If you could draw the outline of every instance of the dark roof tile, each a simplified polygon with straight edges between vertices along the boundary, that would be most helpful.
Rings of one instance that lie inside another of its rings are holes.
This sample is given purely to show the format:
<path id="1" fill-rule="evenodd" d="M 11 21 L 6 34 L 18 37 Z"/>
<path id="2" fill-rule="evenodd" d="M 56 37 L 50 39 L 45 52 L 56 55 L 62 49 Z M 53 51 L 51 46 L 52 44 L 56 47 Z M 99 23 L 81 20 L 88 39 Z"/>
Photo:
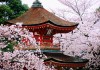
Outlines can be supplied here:
<path id="1" fill-rule="evenodd" d="M 50 21 L 54 24 L 60 26 L 75 26 L 79 24 L 77 24 L 72 22 L 66 21 L 56 16 L 50 12 L 45 9 L 41 7 L 36 7 L 38 8 L 31 8 L 25 13 L 19 17 L 12 20 L 9 20 L 8 23 L 10 23 L 14 24 L 18 22 L 22 22 L 24 26 L 25 25 L 32 25 L 41 24 L 45 22 Z"/>

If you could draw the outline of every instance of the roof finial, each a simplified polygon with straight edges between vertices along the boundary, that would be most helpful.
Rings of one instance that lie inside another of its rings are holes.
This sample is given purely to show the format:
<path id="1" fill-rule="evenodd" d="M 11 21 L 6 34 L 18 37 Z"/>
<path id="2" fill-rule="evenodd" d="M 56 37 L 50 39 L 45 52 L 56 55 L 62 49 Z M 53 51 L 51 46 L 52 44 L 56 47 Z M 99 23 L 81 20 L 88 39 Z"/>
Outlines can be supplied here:
<path id="1" fill-rule="evenodd" d="M 44 7 L 40 4 L 42 3 L 38 0 L 36 0 L 35 3 L 34 1 L 32 6 L 33 8 L 36 7 Z"/>

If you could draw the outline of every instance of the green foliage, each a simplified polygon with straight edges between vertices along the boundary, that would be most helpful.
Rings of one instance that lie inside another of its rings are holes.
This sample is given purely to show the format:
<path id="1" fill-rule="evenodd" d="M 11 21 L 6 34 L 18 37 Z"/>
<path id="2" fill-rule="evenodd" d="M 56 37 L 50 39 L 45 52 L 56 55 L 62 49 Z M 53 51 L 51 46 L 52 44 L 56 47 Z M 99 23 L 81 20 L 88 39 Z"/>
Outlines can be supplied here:
<path id="1" fill-rule="evenodd" d="M 23 4 L 23 10 L 26 11 L 29 9 L 28 5 L 27 4 Z"/>
<path id="2" fill-rule="evenodd" d="M 12 52 L 15 50 L 13 48 L 14 44 L 13 43 L 9 43 L 6 48 L 3 48 L 2 51 L 5 52 L 9 52 L 7 51 Z"/>
<path id="3" fill-rule="evenodd" d="M 0 41 L 1 42 L 3 42 L 8 45 L 6 47 L 1 49 L 3 52 L 9 52 L 7 51 L 12 52 L 14 51 L 14 48 L 13 47 L 17 45 L 18 45 L 18 41 L 13 39 L 9 40 L 7 39 L 9 38 L 4 37 L 2 38 L 1 36 Z"/>
<path id="4" fill-rule="evenodd" d="M 22 4 L 21 0 L 9 0 L 7 3 L 8 6 L 14 11 L 13 14 L 10 18 L 11 19 L 15 18 L 19 16 L 28 10 L 28 6 L 26 5 L 22 5 Z"/>
<path id="5" fill-rule="evenodd" d="M 11 10 L 9 6 L 5 5 L 0 5 L 0 23 L 2 23 L 6 21 L 7 19 L 8 21 L 11 14 L 12 16 L 13 11 Z"/>
<path id="6" fill-rule="evenodd" d="M 9 42 L 5 48 L 1 49 L 3 52 L 13 52 L 14 50 L 14 46 L 18 44 L 18 42 L 14 41 L 16 42 L 12 41 L 14 42 Z"/>
<path id="7" fill-rule="evenodd" d="M 22 4 L 21 0 L 5 0 L 6 2 L 5 1 L 6 5 L 0 5 L 0 23 L 2 23 L 8 20 L 13 19 L 21 15 L 26 12 L 29 8 L 26 4 Z"/>

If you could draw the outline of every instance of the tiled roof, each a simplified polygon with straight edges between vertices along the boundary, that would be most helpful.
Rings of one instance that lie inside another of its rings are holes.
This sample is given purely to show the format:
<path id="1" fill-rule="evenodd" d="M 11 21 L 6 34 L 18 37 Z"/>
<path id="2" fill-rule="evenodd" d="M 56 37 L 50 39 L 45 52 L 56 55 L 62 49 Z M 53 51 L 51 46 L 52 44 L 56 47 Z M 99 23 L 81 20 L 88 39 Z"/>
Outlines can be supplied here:
<path id="1" fill-rule="evenodd" d="M 76 57 L 69 56 L 67 55 L 63 55 L 65 54 L 58 52 L 60 53 L 56 52 L 44 52 L 44 53 L 47 57 L 48 58 L 44 60 L 46 61 L 44 62 L 52 60 L 56 62 L 65 63 L 87 63 L 89 61 L 87 59 L 83 59 Z"/>
<path id="2" fill-rule="evenodd" d="M 31 8 L 25 13 L 19 17 L 12 20 L 6 21 L 9 23 L 10 23 L 14 24 L 18 22 L 22 22 L 24 26 L 25 25 L 34 25 L 32 26 L 36 25 L 40 25 L 45 23 L 46 24 L 47 23 L 60 26 L 66 26 L 64 27 L 69 26 L 77 26 L 78 24 L 72 22 L 66 21 L 56 16 L 50 12 L 45 9 L 41 7 L 37 7 L 35 8 Z"/>

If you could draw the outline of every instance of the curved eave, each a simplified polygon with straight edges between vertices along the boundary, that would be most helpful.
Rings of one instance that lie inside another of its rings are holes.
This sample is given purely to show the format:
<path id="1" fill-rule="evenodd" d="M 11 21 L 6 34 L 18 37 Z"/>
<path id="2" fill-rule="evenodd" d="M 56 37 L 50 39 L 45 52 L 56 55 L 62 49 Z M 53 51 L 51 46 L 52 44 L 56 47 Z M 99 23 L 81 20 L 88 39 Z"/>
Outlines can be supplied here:
<path id="1" fill-rule="evenodd" d="M 54 23 L 50 21 L 48 21 L 38 24 L 24 25 L 23 24 L 23 28 L 25 28 L 31 31 L 33 31 L 38 29 L 42 30 L 40 29 L 45 29 L 43 30 L 50 28 L 48 29 L 53 29 L 53 35 L 59 33 L 67 33 L 73 31 L 76 27 L 77 29 L 78 24 L 71 26 L 65 26 L 57 25 Z M 12 24 L 11 22 L 10 24 Z"/>
<path id="2" fill-rule="evenodd" d="M 49 20 L 49 21 L 44 22 L 36 24 L 23 24 L 23 26 L 37 26 L 45 24 L 49 24 L 59 27 L 77 27 L 78 25 L 78 23 L 74 23 L 76 24 L 71 26 L 66 26 L 58 25 L 53 22 Z M 11 24 L 11 25 L 15 23 L 8 22 L 4 22 L 7 24 Z"/>
<path id="3" fill-rule="evenodd" d="M 44 24 L 49 24 L 60 27 L 71 27 L 78 26 L 78 23 L 74 25 L 70 26 L 66 26 L 58 25 L 53 22 L 49 20 L 47 21 L 42 23 L 36 24 L 25 25 L 25 24 L 22 26 L 36 26 Z"/>
<path id="4" fill-rule="evenodd" d="M 43 61 L 47 62 L 48 61 L 52 61 L 62 63 L 87 63 L 89 61 L 87 59 L 83 59 L 79 58 L 66 55 L 62 54 L 64 53 L 58 52 L 43 52 L 43 54 L 44 54 L 48 57 Z"/>
<path id="5" fill-rule="evenodd" d="M 44 64 L 47 65 L 57 66 L 64 67 L 74 68 L 81 67 L 85 67 L 85 66 L 88 61 L 86 62 L 64 62 L 58 61 L 54 59 L 51 59 L 47 61 L 44 61 Z"/>
<path id="6" fill-rule="evenodd" d="M 76 61 L 78 62 L 72 61 L 64 61 L 58 60 L 54 58 L 48 58 L 44 60 L 44 62 L 51 61 L 52 61 L 60 63 L 86 63 L 90 61 L 86 59 L 80 59 L 83 61 Z"/>

